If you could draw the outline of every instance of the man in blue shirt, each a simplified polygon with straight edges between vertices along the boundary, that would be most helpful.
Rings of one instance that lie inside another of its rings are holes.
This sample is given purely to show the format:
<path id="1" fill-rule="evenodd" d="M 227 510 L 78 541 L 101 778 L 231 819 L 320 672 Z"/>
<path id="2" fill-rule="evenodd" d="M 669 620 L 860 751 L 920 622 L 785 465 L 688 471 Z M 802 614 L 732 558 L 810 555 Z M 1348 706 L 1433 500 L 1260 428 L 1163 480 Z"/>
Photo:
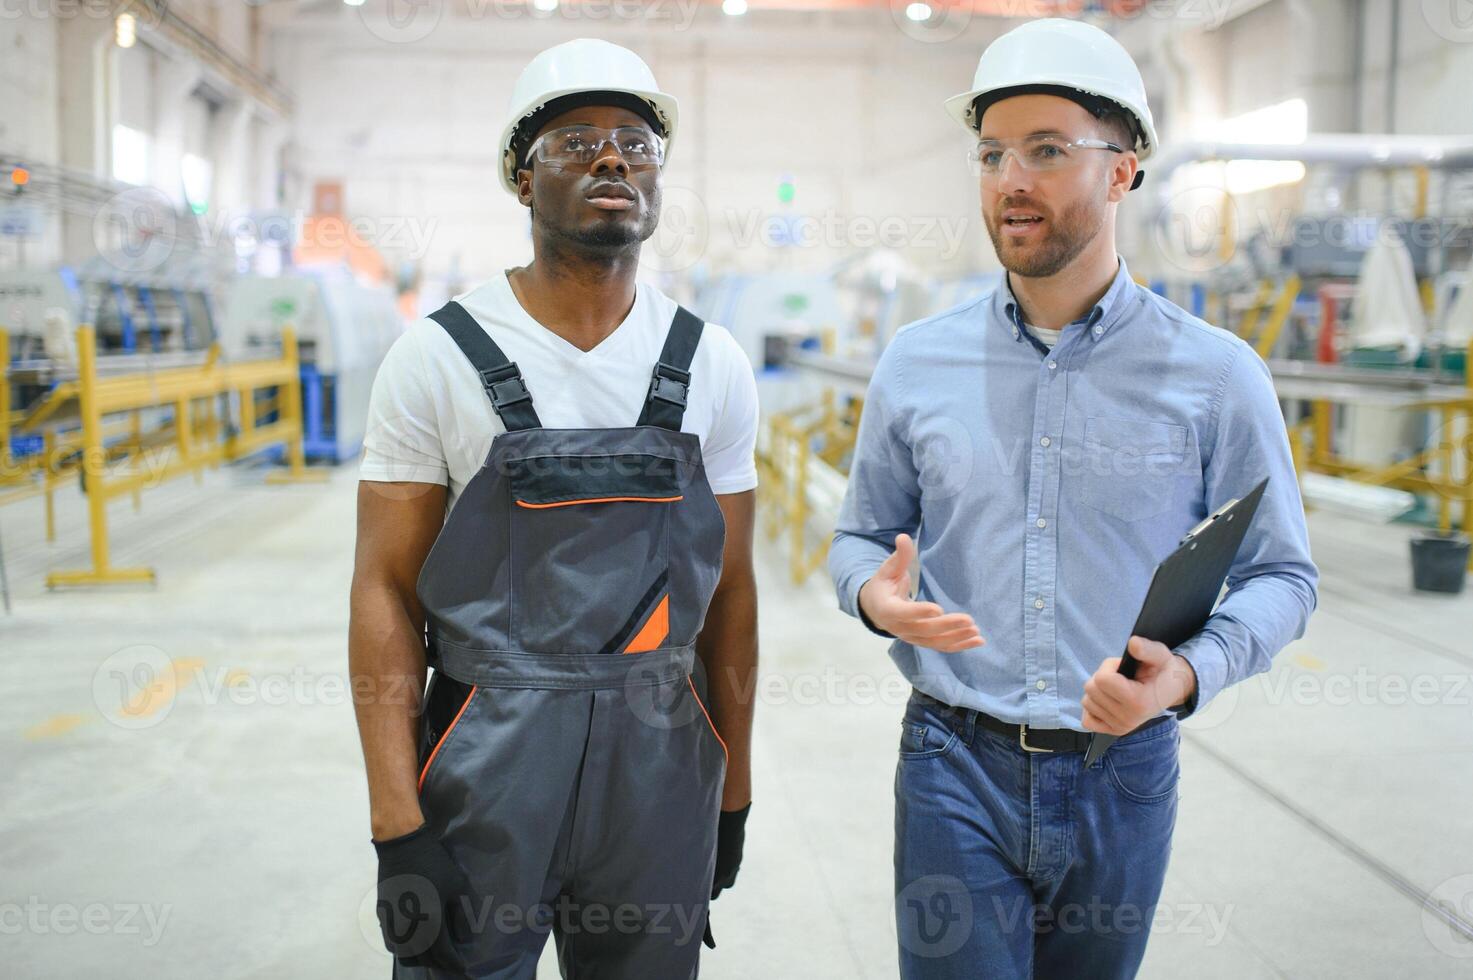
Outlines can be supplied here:
<path id="1" fill-rule="evenodd" d="M 982 54 L 973 89 L 947 106 L 980 140 L 973 154 L 985 223 L 1006 273 L 993 293 L 900 330 L 881 357 L 871 383 L 829 564 L 842 609 L 895 640 L 890 655 L 914 686 L 904 720 L 896 782 L 896 908 L 902 978 L 1130 977 L 1138 970 L 1164 878 L 1177 805 L 1179 722 L 1227 687 L 1270 668 L 1273 654 L 1301 635 L 1316 603 L 1316 577 L 1283 420 L 1267 367 L 1248 345 L 1135 284 L 1114 247 L 1115 212 L 1157 142 L 1139 71 L 1121 46 L 1102 31 L 1074 21 L 1040 19 L 1002 36 Z M 1130 633 L 1155 567 L 1193 525 L 1267 476 L 1269 487 L 1229 574 L 1229 593 L 1202 631 L 1174 650 Z M 1083 758 L 1093 732 L 1124 736 L 1089 768 Z M 1122 649 L 1141 661 L 1133 680 L 1118 673 Z M 912 599 L 910 568 L 919 556 L 918 586 Z"/>

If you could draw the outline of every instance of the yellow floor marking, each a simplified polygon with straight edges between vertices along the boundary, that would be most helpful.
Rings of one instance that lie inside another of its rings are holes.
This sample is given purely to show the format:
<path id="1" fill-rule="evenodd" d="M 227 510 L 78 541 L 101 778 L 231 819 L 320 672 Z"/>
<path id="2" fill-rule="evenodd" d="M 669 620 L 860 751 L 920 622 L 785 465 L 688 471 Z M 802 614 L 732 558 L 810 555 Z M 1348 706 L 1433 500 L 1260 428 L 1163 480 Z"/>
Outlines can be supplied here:
<path id="1" fill-rule="evenodd" d="M 130 701 L 122 706 L 121 715 L 132 718 L 141 718 L 150 716 L 172 702 L 179 689 L 191 679 L 203 666 L 204 658 L 194 657 L 172 661 L 172 668 L 141 688 Z"/>
<path id="2" fill-rule="evenodd" d="M 72 713 L 67 713 L 54 716 L 25 730 L 24 737 L 28 740 L 36 740 L 64 735 L 76 729 L 89 720 L 87 715 Z"/>

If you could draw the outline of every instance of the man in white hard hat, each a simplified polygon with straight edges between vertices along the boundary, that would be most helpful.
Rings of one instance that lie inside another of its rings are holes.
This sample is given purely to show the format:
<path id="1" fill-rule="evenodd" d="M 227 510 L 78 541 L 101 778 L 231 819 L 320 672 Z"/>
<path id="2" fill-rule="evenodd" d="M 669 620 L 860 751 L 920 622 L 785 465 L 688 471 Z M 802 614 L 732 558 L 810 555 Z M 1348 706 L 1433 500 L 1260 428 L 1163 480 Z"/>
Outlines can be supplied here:
<path id="1" fill-rule="evenodd" d="M 981 56 L 973 88 L 946 105 L 972 136 L 984 221 L 1006 273 L 994 292 L 900 330 L 874 370 L 829 564 L 842 608 L 894 642 L 889 652 L 914 687 L 903 721 L 896 781 L 896 908 L 902 978 L 1131 977 L 1139 967 L 1164 878 L 1177 808 L 1179 722 L 1230 685 L 1269 668 L 1276 652 L 1301 634 L 1315 605 L 1317 581 L 1284 425 L 1268 370 L 1249 345 L 1136 285 L 1114 247 L 1116 211 L 1158 143 L 1140 74 L 1126 51 L 1104 32 L 1071 20 L 1030 21 L 996 40 Z M 1206 515 L 1268 476 L 1269 486 L 1228 577 L 1229 593 L 1202 630 L 1175 650 L 1130 634 L 1157 563 Z M 1091 766 L 1084 759 L 1095 733 L 1121 737 Z M 1140 662 L 1133 680 L 1118 672 L 1126 649 Z M 920 556 L 914 599 L 908 570 Z"/>
<path id="2" fill-rule="evenodd" d="M 521 73 L 499 149 L 500 180 L 532 214 L 533 260 L 455 298 L 395 342 L 374 384 L 361 478 L 350 648 L 355 689 L 389 694 L 356 699 L 379 868 L 377 912 L 398 978 L 532 978 L 549 930 L 565 976 L 636 980 L 695 977 L 710 899 L 735 882 L 750 801 L 749 743 L 756 658 L 756 601 L 751 552 L 757 401 L 752 369 L 735 340 L 636 279 L 640 250 L 659 222 L 662 170 L 677 128 L 677 107 L 636 54 L 607 42 L 580 39 L 543 51 Z M 427 664 L 435 670 L 423 700 L 392 693 L 424 690 Z"/>

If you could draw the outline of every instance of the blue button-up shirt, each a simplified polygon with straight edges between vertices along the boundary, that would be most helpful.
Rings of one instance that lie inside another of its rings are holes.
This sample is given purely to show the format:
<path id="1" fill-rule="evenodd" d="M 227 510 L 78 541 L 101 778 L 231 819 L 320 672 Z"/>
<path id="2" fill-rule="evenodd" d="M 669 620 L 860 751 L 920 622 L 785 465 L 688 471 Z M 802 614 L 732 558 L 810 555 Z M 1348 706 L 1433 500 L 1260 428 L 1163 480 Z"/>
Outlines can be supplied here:
<path id="1" fill-rule="evenodd" d="M 1270 477 L 1268 488 L 1228 576 L 1229 593 L 1200 633 L 1177 649 L 1195 669 L 1198 687 L 1187 713 L 1230 685 L 1267 669 L 1278 650 L 1301 635 L 1316 602 L 1317 570 L 1311 560 L 1303 509 L 1283 419 L 1267 367 L 1250 346 L 1134 283 L 1122 261 L 1110 289 L 1086 316 L 1067 327 L 1051 351 L 1031 338 L 1005 278 L 990 294 L 901 329 L 883 353 L 869 386 L 847 491 L 828 561 L 841 606 L 856 616 L 858 590 L 891 552 L 898 532 L 916 536 L 920 568 L 916 598 L 973 615 L 987 645 L 954 654 L 894 641 L 890 656 L 916 688 L 937 698 L 1029 726 L 1080 730 L 1084 684 L 1106 658 L 1122 655 L 1156 566 L 1204 516 Z"/>

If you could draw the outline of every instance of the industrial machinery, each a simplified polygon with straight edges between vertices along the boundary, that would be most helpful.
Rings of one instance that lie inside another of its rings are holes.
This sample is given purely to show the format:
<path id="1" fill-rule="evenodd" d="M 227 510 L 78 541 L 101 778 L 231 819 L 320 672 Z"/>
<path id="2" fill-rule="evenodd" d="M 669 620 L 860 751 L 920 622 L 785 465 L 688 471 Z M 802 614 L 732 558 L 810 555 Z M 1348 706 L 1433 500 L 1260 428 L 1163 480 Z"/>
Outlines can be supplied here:
<path id="1" fill-rule="evenodd" d="M 204 350 L 215 337 L 213 281 L 207 274 L 176 267 L 157 274 L 129 273 L 100 261 L 77 268 L 65 266 L 48 272 L 0 271 L 0 320 L 11 334 L 15 357 L 41 356 L 49 310 L 64 310 L 73 327 L 83 322 L 94 324 L 100 351 L 108 352 Z"/>
<path id="2" fill-rule="evenodd" d="M 731 330 L 756 368 L 774 368 L 782 365 L 788 347 L 821 351 L 838 356 L 876 357 L 900 327 L 980 294 L 996 279 L 993 273 L 937 282 L 909 264 L 901 255 L 888 249 L 873 249 L 852 256 L 825 273 L 776 272 L 761 275 L 739 274 L 704 283 L 694 302 L 696 311 Z"/>
<path id="3" fill-rule="evenodd" d="M 276 345 L 286 327 L 296 331 L 300 353 L 306 455 L 310 458 L 339 462 L 359 453 L 365 433 L 368 402 L 374 375 L 390 345 L 404 330 L 391 287 L 365 285 L 344 269 L 326 268 L 274 277 L 248 276 L 235 279 L 227 290 L 220 332 L 222 347 L 227 358 L 237 359 Z"/>
<path id="4" fill-rule="evenodd" d="M 1234 331 L 1255 347 L 1274 373 L 1304 481 L 1308 504 L 1355 509 L 1371 520 L 1405 519 L 1452 527 L 1454 510 L 1460 510 L 1464 529 L 1473 524 L 1473 394 L 1467 361 L 1473 334 L 1473 303 L 1463 303 L 1473 247 L 1473 228 L 1457 190 L 1473 172 L 1473 143 L 1463 137 L 1310 134 L 1302 140 L 1260 144 L 1204 143 L 1171 146 L 1151 174 L 1160 206 L 1145 220 L 1169 267 L 1202 270 L 1199 277 L 1156 289 L 1209 321 Z M 1296 194 L 1307 209 L 1285 221 L 1286 192 L 1245 205 L 1223 188 L 1172 182 L 1173 171 L 1205 161 L 1296 161 L 1303 166 Z M 1370 201 L 1368 193 L 1380 187 L 1386 197 Z"/>
<path id="5" fill-rule="evenodd" d="M 46 540 L 56 540 L 56 492 L 74 483 L 86 497 L 91 561 L 87 567 L 50 573 L 48 587 L 153 581 L 152 569 L 113 566 L 109 543 L 108 504 L 126 496 L 140 509 L 144 492 L 166 480 L 274 451 L 289 464 L 288 480 L 318 480 L 326 475 L 305 468 L 301 371 L 296 340 L 289 326 L 263 338 L 259 347 L 222 354 L 216 312 L 220 284 L 234 274 L 235 257 L 215 247 L 206 225 L 153 189 L 120 184 L 57 166 L 27 171 L 0 158 L 0 173 L 25 173 L 23 205 L 6 213 L 35 216 L 20 238 L 37 238 L 36 229 L 78 213 L 91 216 L 90 242 L 97 249 L 85 261 L 45 268 L 26 265 L 24 241 L 15 246 L 16 267 L 0 272 L 0 504 L 44 497 Z M 360 320 L 383 332 L 377 309 L 351 295 L 339 305 L 338 320 Z"/>
<path id="6" fill-rule="evenodd" d="M 43 494 L 47 540 L 55 540 L 55 491 L 76 480 L 87 498 L 91 565 L 87 568 L 50 573 L 47 587 L 154 581 L 154 572 L 146 567 L 121 568 L 111 565 L 107 509 L 111 499 L 129 495 L 140 508 L 142 491 L 170 478 L 249 457 L 272 446 L 284 446 L 291 480 L 321 479 L 322 474 L 307 471 L 303 452 L 297 344 L 289 328 L 282 333 L 279 350 L 261 351 L 259 358 L 223 363 L 217 344 L 206 351 L 159 355 L 132 353 L 100 355 L 94 328 L 83 324 L 75 333 L 74 364 L 49 359 L 11 360 L 9 334 L 0 329 L 0 505 Z M 42 449 L 20 457 L 10 452 L 14 433 L 40 438 Z M 17 392 L 41 392 L 33 398 L 17 399 Z"/>
<path id="7" fill-rule="evenodd" d="M 149 272 L 130 272 L 98 259 L 80 268 L 65 266 L 49 271 L 6 270 L 0 273 L 0 327 L 8 334 L 9 360 L 17 362 L 50 362 L 65 368 L 77 364 L 74 331 L 79 324 L 91 323 L 97 349 L 102 355 L 146 352 L 174 361 L 202 358 L 215 336 L 213 279 L 198 268 L 177 261 Z M 35 433 L 15 433 L 9 448 L 13 456 L 22 457 L 41 450 L 41 436 Z M 15 403 L 25 405 L 44 395 L 47 389 L 18 378 L 12 386 Z"/>
<path id="8" fill-rule="evenodd" d="M 796 345 L 811 337 L 816 341 L 826 331 L 832 332 L 845 322 L 845 314 L 838 288 L 831 276 L 805 273 L 773 273 L 761 275 L 736 274 L 715 279 L 705 286 L 695 300 L 695 312 L 727 328 L 740 344 L 755 368 L 772 367 L 781 361 L 781 351 L 789 344 Z"/>
<path id="9" fill-rule="evenodd" d="M 0 274 L 0 322 L 10 335 L 13 357 L 30 359 L 42 356 L 40 346 L 48 318 L 60 310 L 68 324 L 65 337 L 83 323 L 92 326 L 99 353 L 204 351 L 214 341 L 217 285 L 233 273 L 233 256 L 217 247 L 208 225 L 197 214 L 156 190 L 98 177 L 87 171 L 47 164 L 25 164 L 0 154 L 0 172 L 14 188 L 0 217 L 0 230 L 14 238 L 9 247 L 15 258 Z M 65 220 L 86 217 L 86 252 L 73 251 L 74 259 L 59 262 L 27 260 L 27 247 L 59 234 Z M 19 219 L 16 229 L 9 228 L 4 219 Z"/>
<path id="10" fill-rule="evenodd" d="M 1473 341 L 1473 232 L 1467 222 L 1426 216 L 1426 166 L 1473 169 L 1473 146 L 1423 148 L 1412 141 L 1398 149 L 1419 170 L 1416 216 L 1302 215 L 1275 234 L 1257 231 L 1213 244 L 1199 279 L 1148 282 L 1149 287 L 1203 318 L 1238 333 L 1267 361 L 1275 376 L 1307 503 L 1382 521 L 1403 518 L 1436 524 L 1442 530 L 1473 528 Z M 793 578 L 800 579 L 820 565 L 842 490 L 860 405 L 875 359 L 893 334 L 854 311 L 886 309 L 870 301 L 872 290 L 837 277 L 839 306 L 848 318 L 781 351 L 787 382 L 781 392 L 762 391 L 766 426 L 758 445 L 768 532 L 790 541 Z M 1368 136 L 1297 147 L 1251 147 L 1244 151 L 1345 167 L 1384 167 L 1382 149 Z M 898 324 L 953 306 L 996 285 L 996 273 L 928 284 L 929 309 L 908 308 Z M 1218 160 L 1235 148 L 1215 145 L 1179 153 L 1178 163 L 1197 152 Z M 1167 194 L 1171 158 L 1154 178 Z M 1218 231 L 1228 237 L 1236 231 L 1229 220 Z"/>

